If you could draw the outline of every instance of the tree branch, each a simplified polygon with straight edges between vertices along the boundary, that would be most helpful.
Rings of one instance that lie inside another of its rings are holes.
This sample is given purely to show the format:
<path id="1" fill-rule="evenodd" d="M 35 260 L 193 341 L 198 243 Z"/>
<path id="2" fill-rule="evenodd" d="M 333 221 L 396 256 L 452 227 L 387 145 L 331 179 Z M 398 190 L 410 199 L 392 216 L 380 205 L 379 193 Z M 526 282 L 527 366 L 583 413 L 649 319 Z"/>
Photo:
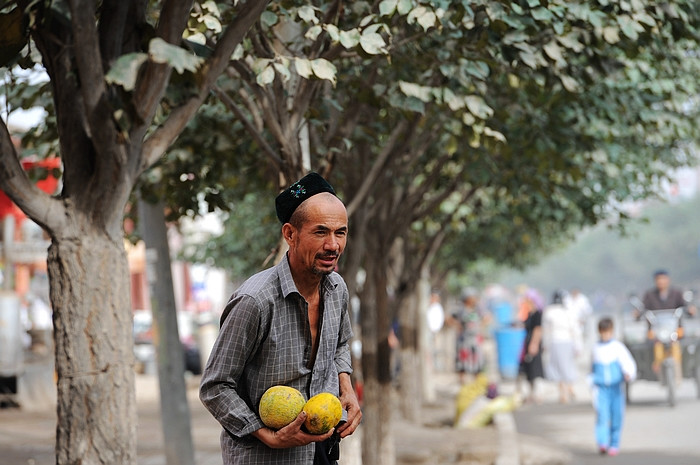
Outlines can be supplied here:
<path id="1" fill-rule="evenodd" d="M 76 61 L 78 74 L 80 81 L 80 91 L 83 98 L 86 115 L 94 114 L 105 91 L 105 83 L 96 25 L 94 3 L 90 1 L 70 0 L 71 20 L 73 35 L 73 47 L 72 51 Z"/>
<path id="2" fill-rule="evenodd" d="M 31 183 L 21 164 L 5 122 L 0 119 L 0 187 L 14 203 L 18 205 L 23 212 L 52 235 L 60 229 L 62 221 L 65 217 L 63 203 L 53 198 Z"/>
<path id="3" fill-rule="evenodd" d="M 156 162 L 165 151 L 174 141 L 188 122 L 199 108 L 209 93 L 216 80 L 225 69 L 235 48 L 243 39 L 250 28 L 258 19 L 267 6 L 270 0 L 258 1 L 250 0 L 244 4 L 241 12 L 227 28 L 216 47 L 212 55 L 203 67 L 204 71 L 202 77 L 199 94 L 190 98 L 182 105 L 174 110 L 163 124 L 145 141 L 138 171 L 141 172 Z"/>
<path id="4" fill-rule="evenodd" d="M 279 171 L 280 167 L 284 162 L 278 155 L 276 151 L 271 147 L 242 111 L 230 97 L 219 87 L 215 85 L 212 89 L 222 102 L 236 117 L 246 128 L 251 135 L 257 142 L 263 150 L 263 151 L 271 160 L 276 170 Z"/>
<path id="5" fill-rule="evenodd" d="M 364 203 L 371 189 L 375 184 L 385 164 L 392 154 L 396 144 L 403 135 L 405 130 L 408 126 L 407 120 L 402 120 L 393 130 L 374 164 L 350 203 L 347 207 L 348 216 L 352 216 L 353 212 L 357 209 Z"/>
<path id="6" fill-rule="evenodd" d="M 172 70 L 170 66 L 149 61 L 145 65 L 144 76 L 138 82 L 133 94 L 132 101 L 137 115 L 142 122 L 134 133 L 141 135 L 149 127 L 158 106 L 167 87 Z M 182 33 L 186 25 L 192 5 L 192 0 L 166 0 L 162 9 L 157 28 L 156 35 L 171 44 L 180 44 Z"/>
<path id="7" fill-rule="evenodd" d="M 121 55 L 125 28 L 127 24 L 127 19 L 130 8 L 133 1 L 119 0 L 103 0 L 100 10 L 100 20 L 98 25 L 100 50 L 103 60 L 103 72 L 107 73 L 109 69 L 111 61 Z"/>

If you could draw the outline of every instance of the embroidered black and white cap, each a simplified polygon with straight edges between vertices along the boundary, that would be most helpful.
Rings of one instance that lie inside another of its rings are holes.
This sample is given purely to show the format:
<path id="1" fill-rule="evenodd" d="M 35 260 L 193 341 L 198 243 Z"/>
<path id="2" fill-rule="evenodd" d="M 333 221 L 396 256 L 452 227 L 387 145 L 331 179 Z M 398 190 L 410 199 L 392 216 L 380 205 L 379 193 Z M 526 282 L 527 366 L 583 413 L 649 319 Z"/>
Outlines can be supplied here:
<path id="1" fill-rule="evenodd" d="M 276 212 L 278 218 L 282 224 L 288 223 L 292 215 L 302 202 L 311 197 L 320 193 L 327 192 L 336 195 L 335 190 L 322 176 L 315 172 L 311 172 L 287 188 L 278 195 L 275 200 Z"/>

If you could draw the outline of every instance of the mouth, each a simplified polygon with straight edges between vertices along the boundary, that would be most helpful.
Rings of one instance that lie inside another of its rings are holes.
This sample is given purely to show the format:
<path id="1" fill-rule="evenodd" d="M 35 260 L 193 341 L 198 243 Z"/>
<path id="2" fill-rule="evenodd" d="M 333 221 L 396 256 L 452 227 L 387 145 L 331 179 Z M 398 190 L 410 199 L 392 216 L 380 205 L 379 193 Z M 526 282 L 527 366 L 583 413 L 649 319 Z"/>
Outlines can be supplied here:
<path id="1" fill-rule="evenodd" d="M 322 264 L 326 266 L 333 266 L 337 260 L 339 255 L 335 254 L 330 254 L 332 255 L 321 255 L 317 257 L 318 261 Z"/>

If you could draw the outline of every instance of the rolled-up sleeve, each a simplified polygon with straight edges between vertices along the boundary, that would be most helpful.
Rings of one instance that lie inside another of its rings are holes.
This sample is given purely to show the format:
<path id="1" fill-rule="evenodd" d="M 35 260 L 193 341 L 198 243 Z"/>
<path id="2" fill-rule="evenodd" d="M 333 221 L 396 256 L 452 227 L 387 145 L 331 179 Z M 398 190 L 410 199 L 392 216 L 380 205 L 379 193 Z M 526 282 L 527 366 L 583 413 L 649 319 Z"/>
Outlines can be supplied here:
<path id="1" fill-rule="evenodd" d="M 353 372 L 350 348 L 350 342 L 353 336 L 349 313 L 349 299 L 346 286 L 342 282 L 342 294 L 340 312 L 340 318 L 337 347 L 334 358 L 335 365 L 338 373 L 347 373 L 351 374 Z"/>
<path id="2" fill-rule="evenodd" d="M 334 360 L 338 373 L 353 373 L 350 349 L 350 339 L 352 338 L 353 334 L 347 312 L 344 312 L 344 317 L 341 323 L 339 338 Z"/>
<path id="3" fill-rule="evenodd" d="M 202 375 L 199 394 L 201 401 L 210 412 L 229 433 L 241 438 L 265 426 L 250 404 L 251 400 L 241 395 L 245 390 L 242 379 L 246 364 L 255 352 L 259 342 L 260 317 L 254 301 L 251 297 L 243 295 L 234 298 L 229 302 L 225 311 L 230 312 L 222 324 L 220 331 Z"/>

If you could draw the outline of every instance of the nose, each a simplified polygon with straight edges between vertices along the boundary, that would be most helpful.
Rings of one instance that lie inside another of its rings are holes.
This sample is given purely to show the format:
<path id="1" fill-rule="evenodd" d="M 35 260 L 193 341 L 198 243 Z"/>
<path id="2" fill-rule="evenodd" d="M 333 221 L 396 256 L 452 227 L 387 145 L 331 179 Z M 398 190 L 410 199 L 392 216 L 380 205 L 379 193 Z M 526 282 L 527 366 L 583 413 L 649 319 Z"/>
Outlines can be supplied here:
<path id="1" fill-rule="evenodd" d="M 338 252 L 341 248 L 341 240 L 333 234 L 329 234 L 327 239 L 324 243 L 324 249 L 328 251 Z"/>

